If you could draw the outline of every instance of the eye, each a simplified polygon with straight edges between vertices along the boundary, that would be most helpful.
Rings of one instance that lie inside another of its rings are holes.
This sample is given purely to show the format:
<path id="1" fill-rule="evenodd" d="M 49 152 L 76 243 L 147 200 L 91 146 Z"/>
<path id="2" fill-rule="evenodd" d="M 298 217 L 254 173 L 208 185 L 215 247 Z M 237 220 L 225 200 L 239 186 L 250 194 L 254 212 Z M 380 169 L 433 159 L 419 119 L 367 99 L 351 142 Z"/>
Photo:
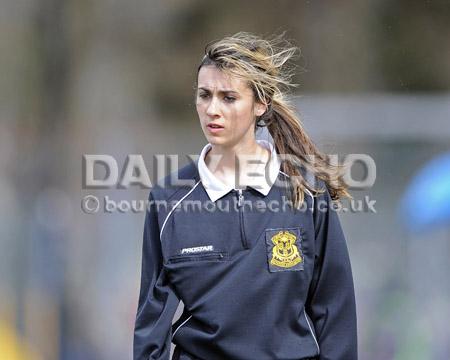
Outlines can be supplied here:
<path id="1" fill-rule="evenodd" d="M 210 95 L 207 93 L 199 93 L 198 95 L 201 99 L 205 99 Z"/>
<path id="2" fill-rule="evenodd" d="M 224 98 L 226 102 L 233 102 L 237 99 L 231 96 L 225 96 Z"/>

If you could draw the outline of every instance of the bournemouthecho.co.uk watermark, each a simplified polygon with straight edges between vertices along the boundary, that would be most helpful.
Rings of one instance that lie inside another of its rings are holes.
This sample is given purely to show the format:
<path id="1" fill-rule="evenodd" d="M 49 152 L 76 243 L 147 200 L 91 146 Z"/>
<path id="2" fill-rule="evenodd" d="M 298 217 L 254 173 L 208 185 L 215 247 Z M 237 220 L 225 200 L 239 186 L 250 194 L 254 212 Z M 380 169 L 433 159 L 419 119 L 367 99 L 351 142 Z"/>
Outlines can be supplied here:
<path id="1" fill-rule="evenodd" d="M 114 190 L 114 194 L 130 191 L 132 187 L 151 190 L 153 186 L 148 169 L 142 155 L 136 154 L 127 155 L 123 166 L 119 168 L 118 160 L 109 154 L 84 154 L 82 158 L 82 190 L 88 192 L 81 198 L 81 209 L 85 214 L 140 213 L 145 212 L 152 207 L 157 210 L 163 208 L 167 211 L 212 212 L 225 212 L 236 211 L 243 206 L 244 211 L 273 212 L 281 212 L 293 208 L 292 202 L 284 195 L 279 199 L 275 200 L 261 199 L 251 201 L 248 199 L 236 197 L 224 197 L 215 201 L 190 198 L 172 200 L 142 199 L 129 199 L 113 197 L 111 193 L 97 194 Z M 314 196 L 313 200 L 314 208 L 318 211 L 324 211 L 331 210 L 346 213 L 376 213 L 376 200 L 372 199 L 366 194 L 359 198 L 355 198 L 355 192 L 369 189 L 374 185 L 376 178 L 376 164 L 372 157 L 366 154 L 348 154 L 341 160 L 338 155 L 327 155 L 331 164 L 338 165 L 343 165 L 342 179 L 352 192 L 353 198 L 328 202 L 324 196 Z M 246 156 L 237 156 L 235 163 L 235 189 L 240 188 L 239 180 L 244 179 L 246 185 L 256 188 L 264 181 L 271 186 L 280 186 L 285 188 L 288 180 L 280 180 L 280 176 L 272 183 L 270 179 L 270 166 L 258 166 L 264 164 L 259 160 Z M 175 155 L 158 154 L 153 156 L 153 177 L 158 187 L 171 186 L 194 187 L 196 183 L 194 179 L 178 179 L 176 176 L 181 156 Z M 280 161 L 292 161 L 294 165 L 301 163 L 294 155 L 278 154 Z M 209 167 L 212 172 L 219 162 L 221 156 L 211 156 Z M 186 155 L 189 161 L 196 165 L 199 155 Z M 358 167 L 362 175 L 355 179 L 352 175 L 353 167 Z M 296 210 L 301 211 L 307 211 L 309 206 L 305 200 Z M 162 183 L 167 174 L 172 174 L 168 182 Z M 252 169 L 250 173 L 241 173 L 242 169 Z M 310 192 L 304 196 L 313 196 Z M 208 184 L 201 184 L 207 188 Z"/>

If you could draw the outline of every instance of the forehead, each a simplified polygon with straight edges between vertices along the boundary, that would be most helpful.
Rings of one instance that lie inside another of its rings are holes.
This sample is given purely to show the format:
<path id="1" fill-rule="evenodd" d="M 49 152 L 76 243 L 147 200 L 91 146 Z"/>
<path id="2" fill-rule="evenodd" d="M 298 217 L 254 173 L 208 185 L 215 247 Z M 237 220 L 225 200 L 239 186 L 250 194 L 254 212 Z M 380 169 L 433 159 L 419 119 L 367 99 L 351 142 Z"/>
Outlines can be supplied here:
<path id="1" fill-rule="evenodd" d="M 251 90 L 246 81 L 236 76 L 231 75 L 224 72 L 220 70 L 216 67 L 212 65 L 208 65 L 201 68 L 198 74 L 198 87 L 201 87 L 209 89 L 213 91 L 226 90 L 231 90 L 236 91 L 242 93 L 251 93 Z"/>

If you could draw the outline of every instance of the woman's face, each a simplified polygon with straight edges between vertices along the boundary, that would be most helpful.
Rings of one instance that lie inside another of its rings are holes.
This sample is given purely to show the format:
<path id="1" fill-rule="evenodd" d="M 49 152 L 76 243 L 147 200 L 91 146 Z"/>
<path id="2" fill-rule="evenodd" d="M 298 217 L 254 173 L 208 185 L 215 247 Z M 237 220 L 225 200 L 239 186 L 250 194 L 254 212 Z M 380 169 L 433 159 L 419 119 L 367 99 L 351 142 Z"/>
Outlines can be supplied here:
<path id="1" fill-rule="evenodd" d="M 198 83 L 196 97 L 196 107 L 201 125 L 203 131 L 208 142 L 214 145 L 229 147 L 239 144 L 250 144 L 255 139 L 254 128 L 254 123 L 257 116 L 261 116 L 265 110 L 265 105 L 255 101 L 253 93 L 251 89 L 244 80 L 228 75 L 224 73 L 214 66 L 208 65 L 201 68 L 198 74 Z"/>

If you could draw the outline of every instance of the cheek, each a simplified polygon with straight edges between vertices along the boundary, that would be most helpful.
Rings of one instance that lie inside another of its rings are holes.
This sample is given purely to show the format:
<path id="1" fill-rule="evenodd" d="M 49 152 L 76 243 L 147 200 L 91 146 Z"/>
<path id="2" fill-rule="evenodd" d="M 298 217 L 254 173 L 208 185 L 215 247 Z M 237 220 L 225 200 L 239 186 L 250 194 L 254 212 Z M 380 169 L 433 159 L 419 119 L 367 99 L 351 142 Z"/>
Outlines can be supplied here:
<path id="1" fill-rule="evenodd" d="M 204 112 L 205 106 L 200 102 L 196 102 L 196 108 L 197 112 Z"/>
<path id="2" fill-rule="evenodd" d="M 225 112 L 231 116 L 233 116 L 237 118 L 240 118 L 247 117 L 249 113 L 249 109 L 248 104 L 247 104 L 243 102 L 235 102 L 237 103 L 230 104 L 224 108 L 224 112 Z"/>
<path id="3" fill-rule="evenodd" d="M 237 107 L 235 110 L 235 117 L 239 119 L 241 124 L 244 126 L 248 126 L 248 124 L 252 123 L 254 119 L 254 114 L 251 105 L 246 104 L 242 104 L 242 106 Z"/>

